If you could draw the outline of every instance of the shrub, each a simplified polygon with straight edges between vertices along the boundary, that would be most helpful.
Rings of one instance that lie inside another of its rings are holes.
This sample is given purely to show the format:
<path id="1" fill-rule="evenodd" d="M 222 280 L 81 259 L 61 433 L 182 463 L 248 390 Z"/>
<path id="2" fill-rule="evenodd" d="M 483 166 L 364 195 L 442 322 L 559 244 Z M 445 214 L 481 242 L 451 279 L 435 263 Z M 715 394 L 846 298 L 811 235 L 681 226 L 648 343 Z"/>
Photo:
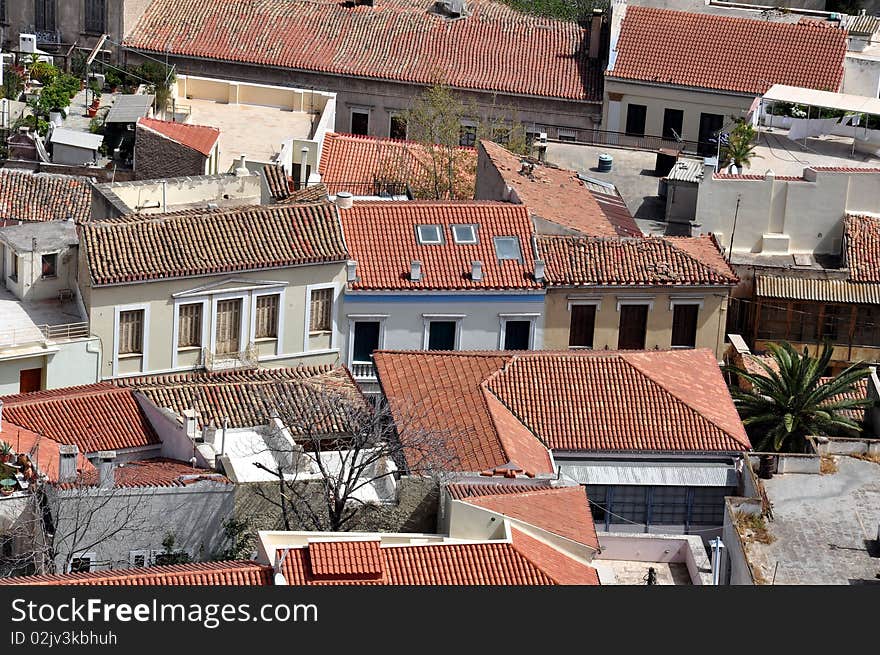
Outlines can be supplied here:
<path id="1" fill-rule="evenodd" d="M 58 77 L 60 72 L 58 68 L 47 62 L 38 60 L 31 64 L 29 70 L 32 79 L 38 80 L 41 84 L 46 85 L 50 84 Z"/>
<path id="2" fill-rule="evenodd" d="M 63 109 L 70 105 L 70 95 L 66 89 L 60 84 L 53 84 L 43 88 L 40 94 L 39 101 L 40 108 L 46 112 Z"/>

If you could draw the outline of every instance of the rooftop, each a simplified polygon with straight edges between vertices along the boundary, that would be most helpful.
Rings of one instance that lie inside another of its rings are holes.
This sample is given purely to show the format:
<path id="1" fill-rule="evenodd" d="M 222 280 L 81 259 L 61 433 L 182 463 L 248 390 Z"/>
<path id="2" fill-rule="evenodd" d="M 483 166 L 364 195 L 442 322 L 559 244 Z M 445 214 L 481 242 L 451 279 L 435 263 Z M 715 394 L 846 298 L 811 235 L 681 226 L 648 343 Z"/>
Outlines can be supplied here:
<path id="1" fill-rule="evenodd" d="M 725 262 L 713 237 L 652 237 L 633 239 L 559 236 L 538 236 L 537 241 L 539 251 L 546 264 L 545 276 L 548 286 L 587 286 L 600 285 L 651 286 L 707 286 L 736 284 L 737 278 L 730 266 Z"/>
<path id="2" fill-rule="evenodd" d="M 210 155 L 221 134 L 220 130 L 215 127 L 168 121 L 144 117 L 137 120 L 138 127 L 146 128 L 206 156 Z"/>
<path id="3" fill-rule="evenodd" d="M 771 128 L 760 127 L 752 162 L 746 169 L 746 173 L 756 173 L 762 176 L 768 169 L 773 171 L 778 179 L 782 176 L 801 177 L 806 167 L 819 167 L 829 169 L 857 169 L 880 168 L 880 156 L 853 149 L 853 141 L 851 137 L 828 134 L 806 138 L 806 145 L 803 139 L 793 140 L 788 138 L 788 129 L 775 127 Z"/>
<path id="4" fill-rule="evenodd" d="M 378 196 L 387 188 L 392 195 L 401 195 L 409 185 L 415 199 L 429 199 L 435 197 L 430 170 L 432 163 L 432 154 L 427 146 L 416 142 L 345 134 L 329 133 L 325 136 L 319 168 L 322 180 L 327 186 L 330 194 L 334 195 L 339 191 L 349 191 L 355 196 Z M 455 182 L 457 186 L 453 199 L 468 200 L 474 197 L 477 158 L 476 149 L 461 147 L 454 149 L 453 161 L 456 168 Z M 447 161 L 445 152 L 441 152 L 438 146 L 436 153 L 443 162 Z"/>
<path id="5" fill-rule="evenodd" d="M 335 208 L 329 204 L 301 204 L 209 210 L 194 210 L 163 214 L 133 215 L 87 223 L 81 226 L 80 239 L 85 250 L 92 283 L 96 285 L 121 284 L 130 282 L 227 273 L 251 270 L 345 261 L 347 254 Z"/>
<path id="6" fill-rule="evenodd" d="M 880 283 L 880 214 L 875 215 L 863 214 L 848 214 L 844 219 L 845 249 L 845 259 L 850 272 L 850 279 L 855 282 L 861 282 Z"/>
<path id="7" fill-rule="evenodd" d="M 765 523 L 774 540 L 771 544 L 749 542 L 747 551 L 749 563 L 767 583 L 775 579 L 775 584 L 878 584 L 880 569 L 876 543 L 877 527 L 880 522 L 880 468 L 877 463 L 840 455 L 837 459 L 837 471 L 832 474 L 815 475 L 803 474 L 775 474 L 772 479 L 762 481 L 772 505 L 773 518 Z"/>
<path id="8" fill-rule="evenodd" d="M 0 579 L 0 584 L 118 586 L 191 585 L 236 585 L 267 586 L 272 584 L 272 568 L 249 561 L 223 561 L 218 562 L 177 564 L 144 568 L 111 570 L 80 573 L 18 577 Z"/>
<path id="9" fill-rule="evenodd" d="M 88 180 L 83 178 L 43 173 L 36 173 L 7 169 L 0 169 L 0 224 L 4 221 L 48 221 L 72 219 L 79 223 L 89 218 L 91 206 L 91 193 Z"/>
<path id="10" fill-rule="evenodd" d="M 161 487 L 186 487 L 203 482 L 227 485 L 233 484 L 226 476 L 211 470 L 192 466 L 190 463 L 172 459 L 160 457 L 114 464 L 115 486 L 124 488 Z M 98 484 L 98 472 L 90 462 L 80 467 L 81 475 L 76 481 L 76 485 Z M 62 482 L 60 488 L 69 488 L 74 484 Z"/>
<path id="11" fill-rule="evenodd" d="M 154 0 L 125 40 L 125 45 L 138 50 L 350 76 L 423 84 L 445 81 L 462 88 L 601 102 L 601 72 L 596 62 L 587 58 L 589 33 L 573 23 L 525 15 L 493 0 L 470 0 L 468 17 L 452 21 L 425 10 L 429 5 L 421 0 L 383 0 L 372 6 L 325 3 L 293 3 L 283 0 Z M 176 25 L 187 25 L 186 31 L 170 28 Z M 381 47 L 377 47 L 376 34 L 382 34 Z"/>
<path id="12" fill-rule="evenodd" d="M 606 74 L 610 78 L 651 82 L 760 95 L 774 84 L 780 84 L 837 91 L 843 81 L 843 62 L 847 47 L 845 31 L 814 23 L 787 23 L 674 11 L 650 7 L 630 6 L 623 19 L 615 57 L 614 52 Z"/>
<path id="13" fill-rule="evenodd" d="M 353 260 L 357 261 L 357 280 L 349 285 L 353 290 L 496 290 L 539 289 L 540 285 L 534 278 L 534 259 L 531 246 L 532 225 L 526 208 L 508 203 L 479 201 L 415 201 L 409 202 L 373 201 L 355 203 L 352 208 L 339 211 L 346 241 Z M 456 241 L 455 225 L 474 226 L 468 242 Z M 437 226 L 434 243 L 427 243 L 420 236 L 418 226 Z M 502 252 L 496 240 L 499 236 L 513 239 L 510 252 Z M 412 261 L 421 262 L 421 279 L 411 279 Z M 472 279 L 474 261 L 481 262 L 482 279 Z"/>
<path id="14" fill-rule="evenodd" d="M 36 252 L 52 252 L 65 249 L 78 244 L 76 225 L 71 221 L 51 221 L 42 223 L 25 223 L 17 225 L 11 225 L 0 228 L 0 240 L 13 248 L 17 253 L 34 252 L 36 247 Z"/>
<path id="15" fill-rule="evenodd" d="M 15 354 L 17 348 L 24 346 L 31 349 L 36 344 L 42 344 L 38 347 L 44 351 L 49 345 L 43 342 L 50 340 L 62 340 L 68 336 L 75 337 L 87 336 L 87 326 L 76 301 L 72 299 L 63 301 L 55 300 L 20 300 L 5 288 L 0 287 L 0 314 L 3 318 L 3 324 L 0 330 L 0 346 L 4 357 Z M 72 326 L 69 334 L 63 330 L 46 330 L 44 326 Z M 73 326 L 84 326 L 83 330 Z"/>
<path id="16" fill-rule="evenodd" d="M 552 223 L 592 236 L 641 236 L 641 231 L 623 204 L 610 204 L 608 196 L 616 196 L 616 190 L 597 194 L 572 170 L 568 170 L 530 160 L 524 167 L 522 158 L 494 143 L 482 140 L 477 151 L 481 157 L 485 154 L 487 165 L 493 167 L 516 196 L 510 200 L 526 205 L 532 214 Z"/>

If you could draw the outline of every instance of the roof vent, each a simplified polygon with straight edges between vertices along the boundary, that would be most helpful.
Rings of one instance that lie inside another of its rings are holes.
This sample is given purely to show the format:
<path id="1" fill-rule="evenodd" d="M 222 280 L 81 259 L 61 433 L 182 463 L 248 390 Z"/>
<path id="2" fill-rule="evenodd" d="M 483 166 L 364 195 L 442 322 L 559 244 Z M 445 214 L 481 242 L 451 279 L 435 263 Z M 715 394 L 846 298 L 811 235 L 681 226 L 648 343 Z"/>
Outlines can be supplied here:
<path id="1" fill-rule="evenodd" d="M 246 155 L 241 153 L 239 160 L 239 164 L 234 172 L 236 176 L 246 176 L 250 175 L 250 172 L 246 165 Z"/>
<path id="2" fill-rule="evenodd" d="M 483 279 L 482 266 L 481 261 L 472 261 L 471 278 L 472 281 L 480 281 Z"/>
<path id="3" fill-rule="evenodd" d="M 526 160 L 522 160 L 521 162 L 520 174 L 531 176 L 534 170 L 534 164 Z"/>
<path id="4" fill-rule="evenodd" d="M 414 260 L 411 262 L 410 281 L 420 281 L 422 277 L 421 266 L 421 262 Z"/>
<path id="5" fill-rule="evenodd" d="M 772 169 L 768 169 L 765 173 L 764 178 L 766 180 L 771 180 L 775 178 L 775 174 L 773 170 Z"/>
<path id="6" fill-rule="evenodd" d="M 335 203 L 339 209 L 350 209 L 353 205 L 353 197 L 351 193 L 345 191 L 341 191 L 336 194 Z"/>

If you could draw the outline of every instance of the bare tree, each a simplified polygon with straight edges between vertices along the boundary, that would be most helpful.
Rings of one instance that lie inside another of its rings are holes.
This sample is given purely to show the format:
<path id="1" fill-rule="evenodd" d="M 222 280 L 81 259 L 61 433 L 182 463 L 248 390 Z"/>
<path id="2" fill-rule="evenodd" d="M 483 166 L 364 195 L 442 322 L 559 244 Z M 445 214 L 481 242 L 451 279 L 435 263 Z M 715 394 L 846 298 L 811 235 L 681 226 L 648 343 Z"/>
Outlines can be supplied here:
<path id="1" fill-rule="evenodd" d="M 275 464 L 255 463 L 257 467 L 272 475 L 277 486 L 277 495 L 258 487 L 257 495 L 280 510 L 283 528 L 291 530 L 294 518 L 298 525 L 319 531 L 342 531 L 350 529 L 360 510 L 369 504 L 392 501 L 395 497 L 396 481 L 403 475 L 426 477 L 437 481 L 453 468 L 456 459 L 450 437 L 438 431 L 425 429 L 425 420 L 419 413 L 396 411 L 394 421 L 386 402 L 369 403 L 362 395 L 327 389 L 314 384 L 310 400 L 283 411 L 276 422 L 277 428 L 267 439 L 267 445 Z"/>

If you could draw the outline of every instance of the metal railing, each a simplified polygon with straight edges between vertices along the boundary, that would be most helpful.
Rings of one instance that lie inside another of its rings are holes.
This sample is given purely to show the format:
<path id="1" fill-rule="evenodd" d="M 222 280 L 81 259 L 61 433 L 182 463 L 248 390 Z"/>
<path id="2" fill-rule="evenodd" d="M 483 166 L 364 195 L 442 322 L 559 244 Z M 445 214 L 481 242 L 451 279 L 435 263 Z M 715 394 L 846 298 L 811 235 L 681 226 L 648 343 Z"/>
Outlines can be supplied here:
<path id="1" fill-rule="evenodd" d="M 234 353 L 213 353 L 206 347 L 202 349 L 202 360 L 205 367 L 208 371 L 213 371 L 250 369 L 258 367 L 259 361 L 259 355 L 257 347 L 254 343 L 249 343 L 244 350 Z"/>
<path id="2" fill-rule="evenodd" d="M 371 362 L 353 362 L 350 366 L 351 373 L 355 380 L 375 380 L 376 376 L 375 365 Z"/>
<path id="3" fill-rule="evenodd" d="M 44 324 L 21 328 L 13 328 L 0 330 L 0 347 L 12 347 L 37 343 L 69 341 L 82 338 L 89 338 L 89 324 L 85 322 L 56 325 L 50 325 Z"/>
<path id="4" fill-rule="evenodd" d="M 60 325 L 39 325 L 38 327 L 41 331 L 47 340 L 56 341 L 64 341 L 89 337 L 89 324 L 86 322 L 80 322 Z"/>
<path id="5" fill-rule="evenodd" d="M 713 155 L 718 147 L 714 143 L 672 139 L 656 135 L 637 135 L 597 129 L 578 129 L 564 128 L 569 134 L 573 133 L 573 138 L 550 139 L 554 142 L 588 145 L 603 145 L 642 150 L 656 151 L 662 148 L 675 149 L 685 154 Z"/>

